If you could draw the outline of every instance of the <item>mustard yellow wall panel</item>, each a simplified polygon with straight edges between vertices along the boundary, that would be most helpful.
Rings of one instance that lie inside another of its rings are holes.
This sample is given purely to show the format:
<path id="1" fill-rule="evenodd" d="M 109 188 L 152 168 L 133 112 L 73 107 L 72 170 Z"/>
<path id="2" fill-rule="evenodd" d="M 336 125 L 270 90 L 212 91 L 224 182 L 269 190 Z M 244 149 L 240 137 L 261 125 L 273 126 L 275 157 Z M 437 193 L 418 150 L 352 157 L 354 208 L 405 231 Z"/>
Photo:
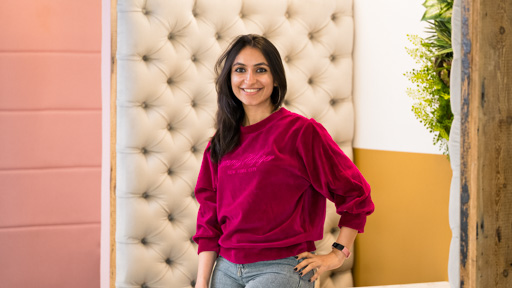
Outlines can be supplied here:
<path id="1" fill-rule="evenodd" d="M 356 252 L 354 272 L 355 285 L 362 286 L 400 284 L 441 281 L 447 281 L 447 267 L 451 234 L 448 221 L 448 207 L 450 183 L 452 174 L 448 158 L 443 155 L 397 152 L 361 149 L 354 149 L 354 161 L 372 187 L 372 196 L 377 209 L 368 219 L 364 234 L 359 235 L 355 246 Z"/>

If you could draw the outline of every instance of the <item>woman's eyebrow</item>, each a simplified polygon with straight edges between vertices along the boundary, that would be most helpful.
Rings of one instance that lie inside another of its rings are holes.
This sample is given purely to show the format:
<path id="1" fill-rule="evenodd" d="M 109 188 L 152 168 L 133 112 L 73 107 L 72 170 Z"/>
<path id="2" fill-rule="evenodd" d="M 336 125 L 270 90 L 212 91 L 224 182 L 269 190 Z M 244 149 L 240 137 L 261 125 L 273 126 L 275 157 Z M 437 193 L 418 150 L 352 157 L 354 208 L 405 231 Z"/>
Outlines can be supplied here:
<path id="1" fill-rule="evenodd" d="M 259 62 L 261 63 L 257 63 L 252 66 L 268 66 L 266 67 L 270 66 L 268 64 L 264 62 Z M 235 64 L 234 62 L 232 66 L 248 66 L 245 64 L 240 62 L 236 62 Z"/>

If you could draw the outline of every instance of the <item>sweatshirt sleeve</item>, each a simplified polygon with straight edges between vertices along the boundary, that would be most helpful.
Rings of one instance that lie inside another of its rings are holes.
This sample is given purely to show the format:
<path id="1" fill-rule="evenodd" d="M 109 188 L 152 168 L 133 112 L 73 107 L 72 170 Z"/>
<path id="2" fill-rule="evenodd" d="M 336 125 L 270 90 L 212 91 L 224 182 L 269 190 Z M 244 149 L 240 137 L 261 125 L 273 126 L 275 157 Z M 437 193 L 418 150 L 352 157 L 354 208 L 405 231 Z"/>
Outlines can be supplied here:
<path id="1" fill-rule="evenodd" d="M 303 128 L 297 144 L 299 156 L 302 160 L 305 168 L 306 178 L 312 183 L 313 188 L 335 204 L 337 213 L 341 216 L 338 226 L 343 226 L 355 229 L 362 233 L 366 222 L 366 217 L 374 211 L 374 205 L 370 195 L 370 187 L 368 183 L 354 164 L 342 151 L 332 138 L 324 127 L 319 123 L 312 119 Z"/>
<path id="2" fill-rule="evenodd" d="M 219 246 L 218 242 L 221 235 L 222 231 L 218 222 L 217 213 L 217 191 L 216 186 L 217 164 L 210 162 L 210 155 L 208 146 L 203 155 L 203 159 L 195 189 L 195 196 L 200 205 L 199 207 L 197 219 L 196 233 L 193 237 L 193 239 L 198 245 L 198 254 L 204 251 L 214 251 L 219 255 Z"/>

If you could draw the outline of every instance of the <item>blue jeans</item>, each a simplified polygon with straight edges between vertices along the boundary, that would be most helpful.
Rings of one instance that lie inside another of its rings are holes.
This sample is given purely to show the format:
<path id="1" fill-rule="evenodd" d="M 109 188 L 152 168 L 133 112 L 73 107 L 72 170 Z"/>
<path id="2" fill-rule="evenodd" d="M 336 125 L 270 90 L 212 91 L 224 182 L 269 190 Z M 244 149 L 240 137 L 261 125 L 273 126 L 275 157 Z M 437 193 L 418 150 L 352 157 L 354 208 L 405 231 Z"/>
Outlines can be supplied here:
<path id="1" fill-rule="evenodd" d="M 298 260 L 293 257 L 269 261 L 264 261 L 246 264 L 235 264 L 220 256 L 217 259 L 216 265 L 212 274 L 211 288 L 274 288 L 313 288 L 315 283 L 307 281 L 315 274 L 311 271 L 301 277 L 298 272 L 293 270 L 296 265 L 303 259 Z"/>

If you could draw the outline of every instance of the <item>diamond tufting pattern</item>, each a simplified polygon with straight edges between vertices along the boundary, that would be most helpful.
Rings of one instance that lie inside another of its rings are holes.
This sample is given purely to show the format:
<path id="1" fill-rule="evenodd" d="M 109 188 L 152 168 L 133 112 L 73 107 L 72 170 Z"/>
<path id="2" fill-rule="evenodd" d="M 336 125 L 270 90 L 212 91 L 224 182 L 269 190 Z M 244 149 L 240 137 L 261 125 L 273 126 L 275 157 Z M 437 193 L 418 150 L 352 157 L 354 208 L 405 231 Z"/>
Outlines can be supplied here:
<path id="1" fill-rule="evenodd" d="M 353 122 L 354 116 L 352 100 L 352 55 L 354 26 L 351 0 L 197 0 L 119 0 L 117 7 L 118 18 L 117 33 L 117 116 L 116 259 L 116 287 L 192 287 L 196 278 L 197 248 L 191 238 L 194 234 L 198 206 L 193 193 L 204 149 L 213 133 L 216 104 L 214 65 L 218 57 L 234 37 L 240 34 L 254 33 L 263 35 L 275 44 L 282 56 L 288 82 L 288 91 L 285 108 L 321 122 L 348 156 L 352 157 Z M 351 270 L 353 256 L 342 267 L 321 276 L 321 287 L 348 287 L 353 285 Z M 324 239 L 317 243 L 318 253 L 329 252 L 339 218 L 332 205 L 328 205 Z"/>

